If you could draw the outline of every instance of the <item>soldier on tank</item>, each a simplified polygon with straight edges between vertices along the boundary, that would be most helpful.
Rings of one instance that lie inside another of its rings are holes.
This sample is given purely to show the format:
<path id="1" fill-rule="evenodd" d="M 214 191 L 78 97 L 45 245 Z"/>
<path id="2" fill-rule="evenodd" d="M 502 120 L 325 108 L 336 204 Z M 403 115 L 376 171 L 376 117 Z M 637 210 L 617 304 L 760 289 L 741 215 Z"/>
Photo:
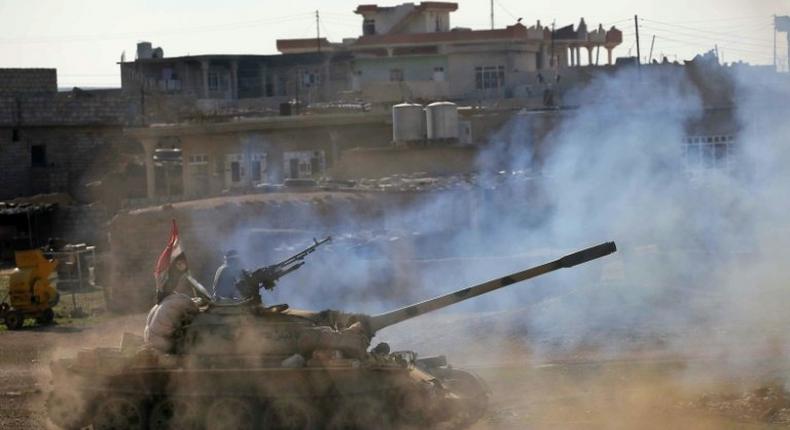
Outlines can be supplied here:
<path id="1" fill-rule="evenodd" d="M 191 282 L 186 257 L 181 247 L 177 228 L 174 221 L 169 242 L 157 261 L 154 273 L 156 284 L 156 305 L 149 311 L 144 332 L 144 340 L 145 344 L 161 352 L 168 353 L 174 352 L 176 344 L 175 339 L 186 321 L 190 320 L 192 316 L 198 312 L 198 305 L 191 299 L 195 294 L 194 286 Z"/>
<path id="2" fill-rule="evenodd" d="M 159 304 L 169 295 L 173 293 L 180 293 L 189 296 L 194 296 L 194 291 L 188 279 L 188 267 L 185 255 L 182 253 L 175 257 L 173 263 L 167 272 L 166 278 L 162 286 L 156 290 L 156 303 Z"/>
<path id="3" fill-rule="evenodd" d="M 237 251 L 233 250 L 229 250 L 224 257 L 224 262 L 216 271 L 213 283 L 213 294 L 215 299 L 228 298 L 240 298 L 241 296 L 236 286 L 241 276 L 242 272 Z"/>

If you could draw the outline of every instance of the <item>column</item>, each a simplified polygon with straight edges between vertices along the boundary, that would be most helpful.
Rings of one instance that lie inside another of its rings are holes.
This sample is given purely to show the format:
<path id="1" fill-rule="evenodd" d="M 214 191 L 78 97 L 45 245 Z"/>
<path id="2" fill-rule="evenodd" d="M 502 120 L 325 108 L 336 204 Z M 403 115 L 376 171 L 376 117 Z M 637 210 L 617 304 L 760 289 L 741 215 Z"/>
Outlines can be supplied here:
<path id="1" fill-rule="evenodd" d="M 266 88 L 266 79 L 267 73 L 266 66 L 262 65 L 260 65 L 259 73 L 261 84 L 262 91 L 261 93 L 261 97 L 267 97 Z"/>
<path id="2" fill-rule="evenodd" d="M 209 68 L 209 64 L 208 60 L 201 60 L 202 82 L 203 82 L 202 89 L 202 98 L 209 98 L 209 81 L 208 76 Z"/>
<path id="3" fill-rule="evenodd" d="M 230 62 L 231 85 L 231 99 L 238 99 L 238 60 L 234 60 Z"/>
<path id="4" fill-rule="evenodd" d="M 139 140 L 143 147 L 145 156 L 144 163 L 145 161 L 146 177 L 147 198 L 154 199 L 156 196 L 155 169 L 153 157 L 157 142 L 156 138 L 146 137 L 148 138 L 140 138 Z"/>
<path id="5" fill-rule="evenodd" d="M 592 52 L 593 48 L 591 45 L 587 45 L 588 57 L 588 65 L 593 65 L 593 56 Z"/>
<path id="6" fill-rule="evenodd" d="M 580 46 L 576 46 L 575 48 L 576 52 L 576 64 L 577 66 L 581 66 L 581 50 Z"/>
<path id="7" fill-rule="evenodd" d="M 608 47 L 606 47 L 607 53 L 607 61 L 608 65 L 612 65 L 612 48 Z"/>

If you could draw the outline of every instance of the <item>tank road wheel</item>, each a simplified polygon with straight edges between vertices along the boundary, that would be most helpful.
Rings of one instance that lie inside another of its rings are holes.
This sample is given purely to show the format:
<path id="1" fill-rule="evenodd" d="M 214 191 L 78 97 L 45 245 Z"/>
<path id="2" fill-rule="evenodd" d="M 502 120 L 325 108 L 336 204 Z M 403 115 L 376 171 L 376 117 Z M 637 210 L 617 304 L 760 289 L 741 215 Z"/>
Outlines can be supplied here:
<path id="1" fill-rule="evenodd" d="M 22 328 L 24 324 L 24 314 L 19 311 L 9 311 L 5 316 L 4 320 L 5 324 L 9 330 L 18 330 Z"/>
<path id="2" fill-rule="evenodd" d="M 199 428 L 201 420 L 200 411 L 198 406 L 184 399 L 179 399 L 163 398 L 154 403 L 149 416 L 148 425 L 149 430 L 166 430 L 189 429 Z"/>
<path id="3" fill-rule="evenodd" d="M 111 396 L 100 402 L 99 403 L 94 414 L 93 430 L 144 430 L 146 423 L 146 415 L 143 403 L 139 400 L 132 397 L 120 396 Z"/>
<path id="4" fill-rule="evenodd" d="M 263 418 L 263 429 L 269 429 L 292 430 L 313 430 L 318 427 L 319 415 L 315 408 L 311 406 L 306 402 L 298 399 L 276 399 L 265 410 Z"/>
<path id="5" fill-rule="evenodd" d="M 379 429 L 389 429 L 391 426 L 390 419 L 380 401 L 370 398 L 357 398 L 359 399 L 348 400 L 341 403 L 332 417 L 327 428 L 330 430 L 356 430 Z"/>
<path id="6" fill-rule="evenodd" d="M 53 391 L 49 395 L 46 402 L 46 408 L 48 417 L 51 422 L 57 426 L 64 429 L 79 428 L 85 426 L 86 421 L 83 415 L 84 400 L 74 392 Z"/>
<path id="7" fill-rule="evenodd" d="M 446 375 L 441 378 L 442 383 L 453 393 L 457 396 L 456 404 L 452 413 L 456 417 L 452 419 L 457 422 L 462 426 L 470 425 L 476 422 L 483 417 L 487 410 L 489 401 L 488 390 L 484 384 L 476 375 L 463 371 L 453 369 Z"/>
<path id="8" fill-rule="evenodd" d="M 251 430 L 257 427 L 255 409 L 250 401 L 236 398 L 221 398 L 212 402 L 206 412 L 205 421 L 205 428 L 213 430 Z"/>
<path id="9" fill-rule="evenodd" d="M 37 323 L 41 325 L 47 325 L 51 324 L 54 320 L 55 315 L 53 310 L 51 309 L 53 308 L 46 308 L 48 309 L 44 310 L 40 316 L 36 318 Z"/>

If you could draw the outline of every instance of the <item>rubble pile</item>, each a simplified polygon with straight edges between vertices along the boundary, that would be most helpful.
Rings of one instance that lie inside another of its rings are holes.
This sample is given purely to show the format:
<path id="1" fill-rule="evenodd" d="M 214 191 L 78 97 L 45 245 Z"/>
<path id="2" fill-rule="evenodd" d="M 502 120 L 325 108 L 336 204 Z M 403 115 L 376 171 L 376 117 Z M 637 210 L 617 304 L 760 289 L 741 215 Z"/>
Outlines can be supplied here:
<path id="1" fill-rule="evenodd" d="M 790 395 L 783 385 L 775 384 L 761 387 L 741 394 L 723 395 L 704 395 L 695 402 L 693 406 L 721 415 L 740 420 L 790 424 Z"/>

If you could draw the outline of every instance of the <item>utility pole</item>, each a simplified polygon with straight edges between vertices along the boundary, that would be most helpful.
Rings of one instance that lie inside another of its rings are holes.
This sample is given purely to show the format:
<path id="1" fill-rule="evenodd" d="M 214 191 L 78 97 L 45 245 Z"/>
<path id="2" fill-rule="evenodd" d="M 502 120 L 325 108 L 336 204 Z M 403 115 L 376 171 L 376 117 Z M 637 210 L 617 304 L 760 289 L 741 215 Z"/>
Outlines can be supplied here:
<path id="1" fill-rule="evenodd" d="M 776 71 L 777 65 L 777 46 L 776 33 L 777 35 L 776 15 L 773 15 L 774 26 L 773 41 L 773 63 L 775 71 Z"/>
<path id="2" fill-rule="evenodd" d="M 650 47 L 649 55 L 647 63 L 651 63 L 652 59 L 654 44 L 656 36 L 654 35 L 653 35 Z"/>
<path id="3" fill-rule="evenodd" d="M 555 33 L 555 21 L 552 22 L 551 33 L 551 50 L 550 67 L 554 67 L 556 62 L 555 57 L 554 45 Z M 558 70 L 558 65 L 557 68 Z"/>
<path id="4" fill-rule="evenodd" d="M 490 22 L 491 30 L 495 29 L 494 28 L 494 0 L 490 0 Z"/>
<path id="5" fill-rule="evenodd" d="M 321 49 L 320 36 L 320 28 L 319 21 L 320 23 L 319 11 L 317 10 L 315 11 L 316 27 L 316 36 L 317 50 L 320 54 Z"/>
<path id="6" fill-rule="evenodd" d="M 638 17 L 637 15 L 634 16 L 635 30 L 636 37 L 637 59 L 637 65 L 639 68 L 641 64 L 640 43 L 639 34 Z"/>

